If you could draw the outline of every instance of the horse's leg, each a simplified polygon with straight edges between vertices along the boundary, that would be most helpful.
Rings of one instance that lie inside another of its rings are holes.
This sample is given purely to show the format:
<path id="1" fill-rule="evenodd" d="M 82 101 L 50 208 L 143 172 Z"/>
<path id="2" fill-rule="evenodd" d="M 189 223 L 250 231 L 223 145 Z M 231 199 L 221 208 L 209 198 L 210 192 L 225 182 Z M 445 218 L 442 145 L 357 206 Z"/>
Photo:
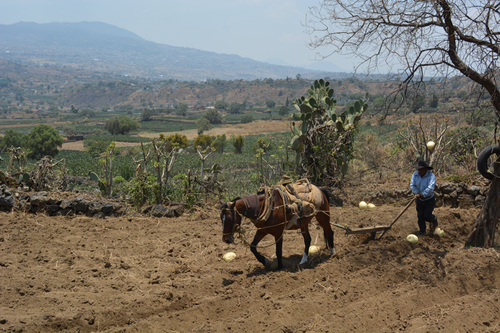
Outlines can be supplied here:
<path id="1" fill-rule="evenodd" d="M 282 252 L 283 238 L 281 233 L 280 235 L 276 236 L 275 234 L 276 248 L 276 254 L 278 262 L 278 266 L 277 269 L 279 270 L 283 269 L 282 254 Z M 283 229 L 282 233 L 285 231 Z"/>
<path id="2" fill-rule="evenodd" d="M 257 246 L 258 244 L 266 234 L 266 233 L 263 232 L 259 230 L 258 229 L 253 240 L 251 244 L 250 248 L 252 252 L 259 262 L 263 264 L 264 266 L 268 267 L 270 263 L 270 261 L 260 254 L 257 250 Z"/>
<path id="3" fill-rule="evenodd" d="M 282 192 L 276 187 L 273 194 L 274 198 L 274 209 L 272 215 L 273 222 L 277 221 L 281 222 L 277 228 L 273 228 L 273 230 L 269 232 L 275 237 L 276 254 L 278 265 L 277 269 L 282 271 L 283 267 L 282 256 L 282 252 L 283 238 L 285 230 L 285 226 L 287 222 L 286 207 L 285 203 L 283 201 Z M 282 209 L 277 209 L 277 207 L 282 207 Z"/>
<path id="4" fill-rule="evenodd" d="M 334 232 L 331 227 L 330 222 L 330 208 L 326 197 L 323 198 L 324 204 L 320 208 L 319 212 L 316 215 L 316 219 L 322 228 L 324 233 L 325 243 L 326 241 L 327 248 L 329 248 L 332 255 L 336 252 L 334 245 Z"/>
<path id="5" fill-rule="evenodd" d="M 299 264 L 300 265 L 306 262 L 307 262 L 309 249 L 311 242 L 311 238 L 308 227 L 309 223 L 311 219 L 309 218 L 303 218 L 302 220 L 303 226 L 301 227 L 301 231 L 304 239 L 305 247 L 304 251 L 303 256 Z"/>

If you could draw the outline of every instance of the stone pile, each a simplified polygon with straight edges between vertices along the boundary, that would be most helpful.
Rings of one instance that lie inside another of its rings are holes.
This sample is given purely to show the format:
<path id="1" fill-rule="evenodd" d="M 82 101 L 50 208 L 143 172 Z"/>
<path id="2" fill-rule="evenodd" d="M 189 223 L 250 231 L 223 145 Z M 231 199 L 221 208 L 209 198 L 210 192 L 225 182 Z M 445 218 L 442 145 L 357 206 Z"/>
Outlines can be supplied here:
<path id="1" fill-rule="evenodd" d="M 454 208 L 459 208 L 482 207 L 486 198 L 488 188 L 483 188 L 476 185 L 467 185 L 463 182 L 458 184 L 450 183 L 435 184 L 436 207 L 440 207 L 444 206 Z M 414 195 L 409 187 L 404 190 L 375 190 L 353 196 L 351 199 L 351 203 L 357 206 L 360 201 L 364 201 L 372 203 L 376 205 L 388 204 L 407 203 Z"/>
<path id="2" fill-rule="evenodd" d="M 16 210 L 34 213 L 42 212 L 52 216 L 62 216 L 83 215 L 100 218 L 125 215 L 128 211 L 128 206 L 125 202 L 107 201 L 100 197 L 76 196 L 72 198 L 64 199 L 55 198 L 50 192 L 38 192 L 27 194 L 21 194 L 5 185 L 0 185 L 0 211 L 10 212 Z M 475 185 L 444 183 L 435 185 L 436 207 L 466 208 L 483 206 L 486 198 L 488 188 L 483 188 Z M 356 206 L 362 201 L 379 205 L 389 204 L 394 205 L 405 205 L 413 196 L 410 188 L 403 190 L 398 189 L 392 190 L 374 190 L 350 195 L 348 202 Z M 142 214 L 158 217 L 177 217 L 183 215 L 184 207 L 180 202 L 161 205 L 149 205 L 142 210 Z M 345 201 L 334 195 L 333 190 L 327 193 L 331 206 L 342 206 Z"/>
<path id="3" fill-rule="evenodd" d="M 117 201 L 107 201 L 103 198 L 99 197 L 80 195 L 76 194 L 73 198 L 61 199 L 55 197 L 55 193 L 47 192 L 38 192 L 26 194 L 21 194 L 11 189 L 5 185 L 0 185 L 0 211 L 9 212 L 13 210 L 35 213 L 44 213 L 50 216 L 65 216 L 82 215 L 99 218 L 104 218 L 110 216 L 121 216 L 127 214 L 129 206 L 126 203 Z M 161 205 L 148 206 L 142 213 L 158 217 L 173 217 L 182 215 L 185 207 L 181 204 L 175 204 L 168 207 Z"/>

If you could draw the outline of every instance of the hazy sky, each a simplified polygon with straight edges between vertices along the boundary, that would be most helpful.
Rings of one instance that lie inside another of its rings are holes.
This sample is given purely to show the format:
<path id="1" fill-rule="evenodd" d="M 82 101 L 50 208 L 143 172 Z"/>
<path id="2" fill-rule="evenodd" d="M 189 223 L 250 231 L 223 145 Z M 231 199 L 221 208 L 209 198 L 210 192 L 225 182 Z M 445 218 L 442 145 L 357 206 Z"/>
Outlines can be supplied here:
<path id="1" fill-rule="evenodd" d="M 303 26 L 309 7 L 317 5 L 320 0 L 0 0 L 0 24 L 10 24 L 22 21 L 39 23 L 64 22 L 98 21 L 114 25 L 135 33 L 144 39 L 158 43 L 192 48 L 220 53 L 234 54 L 260 61 L 273 62 L 269 59 L 280 59 L 292 66 L 303 66 L 315 62 L 317 50 L 310 50 L 306 44 L 309 38 Z M 349 71 L 354 67 L 351 59 L 336 57 L 325 60 Z"/>

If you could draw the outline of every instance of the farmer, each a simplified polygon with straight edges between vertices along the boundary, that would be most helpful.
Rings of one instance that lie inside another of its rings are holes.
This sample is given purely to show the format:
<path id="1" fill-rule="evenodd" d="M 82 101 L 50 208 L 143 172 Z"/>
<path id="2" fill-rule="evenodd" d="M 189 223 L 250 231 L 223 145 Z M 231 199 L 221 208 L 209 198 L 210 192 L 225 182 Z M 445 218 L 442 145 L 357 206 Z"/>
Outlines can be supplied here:
<path id="1" fill-rule="evenodd" d="M 417 165 L 412 165 L 416 170 L 413 174 L 411 179 L 410 186 L 413 192 L 416 196 L 416 207 L 418 219 L 419 235 L 426 235 L 426 222 L 430 222 L 430 233 L 432 235 L 438 224 L 438 221 L 436 215 L 432 214 L 435 207 L 436 201 L 434 195 L 434 189 L 436 181 L 435 175 L 431 171 L 433 168 L 424 161 L 419 161 Z"/>

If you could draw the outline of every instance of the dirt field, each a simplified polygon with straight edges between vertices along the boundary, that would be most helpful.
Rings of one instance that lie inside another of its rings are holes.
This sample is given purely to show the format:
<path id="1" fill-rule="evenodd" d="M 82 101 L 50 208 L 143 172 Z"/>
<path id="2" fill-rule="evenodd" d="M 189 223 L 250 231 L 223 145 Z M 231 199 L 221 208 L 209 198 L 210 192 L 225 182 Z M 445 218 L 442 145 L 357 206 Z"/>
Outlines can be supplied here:
<path id="1" fill-rule="evenodd" d="M 70 142 L 64 142 L 62 145 L 61 150 L 83 151 L 84 151 L 84 142 L 82 141 L 72 141 Z M 127 147 L 140 145 L 140 143 L 134 142 L 116 142 L 116 147 Z"/>
<path id="2" fill-rule="evenodd" d="M 225 134 L 228 138 L 232 135 L 251 135 L 283 132 L 289 130 L 289 121 L 284 121 L 273 120 L 269 121 L 255 121 L 251 123 L 238 125 L 224 125 L 206 132 L 203 134 L 214 136 Z M 70 142 L 64 142 L 62 145 L 61 150 L 67 150 L 82 151 L 84 150 L 83 141 L 74 141 Z M 160 133 L 168 136 L 176 133 L 180 133 L 187 136 L 188 140 L 194 140 L 198 135 L 197 130 L 187 130 L 180 132 L 168 132 Z M 127 147 L 140 145 L 140 143 L 134 142 L 116 142 L 116 147 Z M 159 133 L 141 132 L 139 136 L 152 138 L 159 137 Z"/>
<path id="3" fill-rule="evenodd" d="M 340 229 L 335 229 L 336 256 L 331 257 L 324 248 L 321 255 L 298 267 L 303 249 L 302 236 L 296 232 L 285 232 L 283 253 L 285 269 L 281 271 L 265 270 L 245 245 L 227 245 L 223 243 L 219 213 L 214 205 L 171 219 L 134 216 L 100 219 L 84 217 L 53 217 L 15 213 L 0 213 L 0 307 L 0 331 L 13 332 L 228 332 L 339 332 L 356 331 L 379 332 L 500 332 L 500 254 L 494 249 L 461 249 L 479 211 L 444 208 L 436 209 L 441 226 L 446 232 L 443 238 L 421 237 L 416 246 L 407 242 L 404 237 L 417 229 L 414 207 L 410 208 L 381 240 L 367 240 L 367 235 L 347 235 Z M 332 222 L 356 227 L 390 223 L 403 208 L 399 206 L 382 206 L 370 211 L 356 208 L 331 208 Z M 324 246 L 321 230 L 314 224 L 311 229 L 314 244 Z M 220 257 L 230 250 L 237 254 L 235 261 L 225 262 Z M 269 258 L 273 257 L 274 245 L 260 249 Z M 266 237 L 260 245 L 272 245 L 272 240 Z M 252 238 L 253 228 L 247 224 L 248 235 Z"/>
<path id="4" fill-rule="evenodd" d="M 260 120 L 249 123 L 234 125 L 224 125 L 212 129 L 203 133 L 205 135 L 215 136 L 225 134 L 228 139 L 229 139 L 231 135 L 243 135 L 241 136 L 284 132 L 290 130 L 290 120 Z M 185 134 L 188 140 L 194 140 L 198 135 L 197 130 L 192 130 L 187 130 L 180 132 L 167 132 L 161 133 L 167 136 L 177 133 Z M 139 134 L 139 136 L 150 137 L 158 137 L 160 133 L 154 133 L 144 132 Z"/>

